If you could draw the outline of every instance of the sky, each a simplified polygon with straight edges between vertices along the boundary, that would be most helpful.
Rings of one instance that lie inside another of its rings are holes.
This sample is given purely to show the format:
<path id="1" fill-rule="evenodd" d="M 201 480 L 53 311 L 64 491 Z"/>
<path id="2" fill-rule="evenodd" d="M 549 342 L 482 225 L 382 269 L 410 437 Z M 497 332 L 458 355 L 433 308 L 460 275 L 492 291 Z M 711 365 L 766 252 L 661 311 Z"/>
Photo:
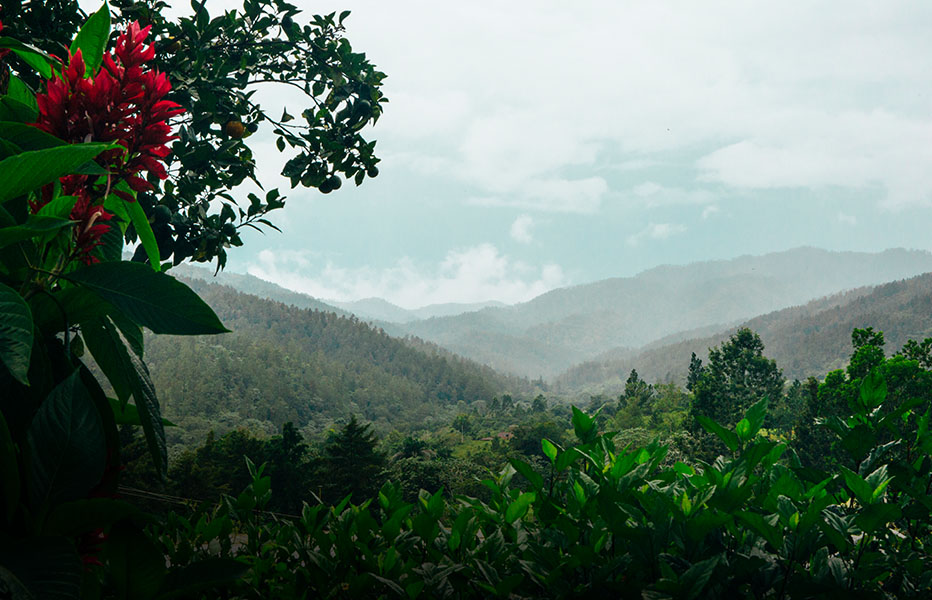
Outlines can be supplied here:
<path id="1" fill-rule="evenodd" d="M 293 1 L 309 14 L 351 9 L 345 37 L 387 75 L 383 91 L 390 100 L 380 121 L 365 133 L 377 141 L 380 176 L 328 195 L 290 186 L 277 176 L 283 160 L 268 137 L 254 136 L 262 180 L 287 192 L 287 208 L 272 214 L 284 233 L 247 234 L 245 247 L 231 250 L 228 270 L 252 274 L 319 298 L 343 301 L 378 296 L 408 308 L 441 302 L 525 301 L 552 288 L 635 274 L 653 266 L 767 253 L 805 245 L 837 250 L 877 251 L 891 247 L 932 249 L 932 5 L 928 2 L 851 2 L 785 1 L 777 3 L 697 2 L 453 2 Z M 261 97 L 274 115 L 291 98 L 278 92 Z M 234 3 L 208 0 L 212 12 Z M 288 104 L 293 115 L 304 107 Z"/>

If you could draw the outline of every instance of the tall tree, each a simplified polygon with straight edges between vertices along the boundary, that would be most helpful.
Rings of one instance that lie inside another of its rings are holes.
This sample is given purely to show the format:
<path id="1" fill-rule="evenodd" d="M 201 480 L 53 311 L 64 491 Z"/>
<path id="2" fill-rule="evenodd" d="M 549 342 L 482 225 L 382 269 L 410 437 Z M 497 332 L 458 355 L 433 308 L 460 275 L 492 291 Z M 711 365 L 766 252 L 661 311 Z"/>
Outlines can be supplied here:
<path id="1" fill-rule="evenodd" d="M 386 462 L 385 457 L 376 447 L 378 441 L 369 424 L 360 424 L 355 415 L 339 432 L 333 432 L 323 450 L 323 454 L 317 474 L 318 484 L 324 502 L 336 502 L 351 493 L 358 503 L 371 496 L 380 489 L 385 477 L 384 470 Z"/>
<path id="2" fill-rule="evenodd" d="M 785 380 L 775 361 L 763 355 L 764 346 L 758 334 L 746 328 L 741 328 L 719 347 L 710 349 L 708 364 L 702 368 L 692 386 L 693 399 L 690 411 L 691 416 L 704 415 L 723 425 L 734 425 L 742 416 L 746 409 L 762 398 L 766 398 L 773 404 L 781 400 Z"/>

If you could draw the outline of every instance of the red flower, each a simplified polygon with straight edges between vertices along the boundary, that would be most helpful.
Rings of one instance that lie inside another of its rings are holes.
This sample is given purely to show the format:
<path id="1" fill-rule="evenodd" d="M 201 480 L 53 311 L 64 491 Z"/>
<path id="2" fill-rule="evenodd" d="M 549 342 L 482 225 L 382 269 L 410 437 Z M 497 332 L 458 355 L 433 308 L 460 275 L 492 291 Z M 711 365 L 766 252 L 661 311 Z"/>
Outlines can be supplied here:
<path id="1" fill-rule="evenodd" d="M 80 50 L 68 58 L 67 65 L 49 81 L 45 94 L 37 94 L 39 116 L 35 126 L 68 142 L 116 142 L 122 147 L 102 153 L 94 160 L 111 173 L 106 185 L 94 185 L 97 177 L 72 175 L 61 178 L 62 194 L 78 197 L 70 216 L 77 224 L 74 231 L 75 257 L 88 265 L 98 260 L 90 253 L 102 243 L 101 238 L 111 227 L 106 224 L 113 216 L 101 206 L 106 192 L 115 193 L 128 202 L 136 199 L 131 195 L 112 188 L 122 179 L 135 191 L 150 191 L 153 187 L 141 174 L 149 171 L 161 180 L 167 177 L 163 159 L 170 153 L 166 144 L 177 137 L 172 135 L 167 120 L 183 112 L 179 105 L 163 98 L 172 89 L 165 74 L 146 67 L 155 55 L 154 46 L 144 44 L 151 27 L 141 28 L 135 21 L 118 37 L 114 51 L 104 55 L 101 68 L 96 74 L 86 77 L 86 64 Z M 51 198 L 50 186 L 32 208 L 35 212 Z"/>
<path id="2" fill-rule="evenodd" d="M 106 152 L 97 157 L 97 162 L 136 191 L 151 190 L 152 186 L 139 174 L 146 170 L 161 179 L 168 177 L 162 160 L 170 153 L 166 144 L 177 137 L 172 135 L 166 120 L 184 111 L 175 103 L 163 99 L 171 87 L 165 74 L 145 67 L 155 56 L 154 46 L 144 44 L 151 27 L 140 28 L 138 22 L 134 22 L 119 36 L 113 53 L 104 55 L 102 67 L 96 75 L 85 78 L 86 66 L 80 50 L 69 58 L 67 66 L 48 83 L 47 93 L 36 96 L 40 114 L 36 126 L 66 141 L 74 143 L 91 141 L 119 143 L 124 148 Z"/>
<path id="3" fill-rule="evenodd" d="M 0 49 L 0 61 L 9 51 L 8 49 Z M 0 22 L 0 31 L 4 30 L 3 29 L 3 24 L 1 20 Z"/>

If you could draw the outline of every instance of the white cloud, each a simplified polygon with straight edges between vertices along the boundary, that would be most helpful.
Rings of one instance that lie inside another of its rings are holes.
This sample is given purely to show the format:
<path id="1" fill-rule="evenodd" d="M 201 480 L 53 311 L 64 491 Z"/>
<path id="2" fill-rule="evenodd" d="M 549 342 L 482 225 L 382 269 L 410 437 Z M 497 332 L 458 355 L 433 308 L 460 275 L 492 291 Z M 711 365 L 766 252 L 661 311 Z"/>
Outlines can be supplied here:
<path id="1" fill-rule="evenodd" d="M 702 189 L 686 189 L 675 187 L 667 187 L 652 181 L 647 181 L 636 186 L 630 191 L 633 201 L 639 205 L 649 208 L 653 208 L 666 206 L 687 205 L 695 204 L 699 205 L 712 203 L 717 197 L 709 191 Z"/>
<path id="2" fill-rule="evenodd" d="M 707 219 L 720 212 L 720 208 L 716 205 L 709 205 L 704 208 L 702 212 L 701 217 L 703 220 Z"/>
<path id="3" fill-rule="evenodd" d="M 853 226 L 857 224 L 857 219 L 855 216 L 847 214 L 843 212 L 839 212 L 837 215 L 837 219 L 840 223 L 848 225 Z"/>
<path id="4" fill-rule="evenodd" d="M 467 202 L 474 205 L 510 207 L 549 212 L 591 214 L 598 211 L 604 195 L 608 190 L 608 186 L 604 179 L 596 177 L 577 180 L 549 179 L 531 181 L 502 195 L 469 198 Z"/>
<path id="5" fill-rule="evenodd" d="M 540 193 L 542 187 L 582 185 L 602 162 L 618 165 L 610 170 L 635 170 L 661 163 L 691 168 L 695 152 L 709 149 L 697 165 L 704 179 L 737 188 L 852 187 L 877 186 L 887 207 L 932 202 L 932 169 L 920 168 L 932 162 L 932 121 L 925 102 L 932 94 L 932 40 L 919 24 L 932 19 L 932 4 L 850 2 L 842 20 L 833 4 L 790 1 L 769 7 L 712 0 L 705 3 L 668 2 L 567 5 L 558 2 L 485 4 L 482 10 L 444 4 L 400 11 L 396 4 L 360 3 L 351 20 L 350 34 L 390 75 L 385 88 L 392 99 L 380 124 L 387 136 L 379 144 L 391 153 L 396 143 L 426 159 L 412 164 L 441 165 L 450 176 L 474 186 L 472 196 L 495 199 L 487 204 L 525 207 L 529 210 L 597 212 L 609 182 L 576 195 Z M 386 32 L 400 15 L 420 32 L 417 48 Z M 412 140 L 432 142 L 412 148 Z"/>
<path id="6" fill-rule="evenodd" d="M 557 264 L 548 264 L 536 269 L 501 254 L 495 246 L 486 243 L 460 250 L 451 250 L 437 266 L 428 269 L 402 257 L 394 266 L 383 269 L 363 268 L 349 269 L 339 267 L 329 262 L 315 274 L 307 255 L 287 254 L 265 250 L 259 253 L 258 260 L 247 269 L 252 275 L 318 298 L 345 301 L 378 296 L 405 308 L 417 308 L 431 304 L 453 302 L 479 302 L 495 300 L 509 304 L 526 301 L 547 291 L 568 284 L 563 271 Z"/>
<path id="7" fill-rule="evenodd" d="M 519 216 L 518 216 L 512 224 L 509 231 L 511 238 L 520 243 L 527 244 L 531 243 L 533 240 L 531 229 L 534 224 L 533 218 L 530 215 L 524 214 Z"/>
<path id="8" fill-rule="evenodd" d="M 664 240 L 669 238 L 674 235 L 680 234 L 686 231 L 687 228 L 681 224 L 663 223 L 657 224 L 651 223 L 646 227 L 638 232 L 628 236 L 625 242 L 630 246 L 637 246 L 646 240 Z"/>

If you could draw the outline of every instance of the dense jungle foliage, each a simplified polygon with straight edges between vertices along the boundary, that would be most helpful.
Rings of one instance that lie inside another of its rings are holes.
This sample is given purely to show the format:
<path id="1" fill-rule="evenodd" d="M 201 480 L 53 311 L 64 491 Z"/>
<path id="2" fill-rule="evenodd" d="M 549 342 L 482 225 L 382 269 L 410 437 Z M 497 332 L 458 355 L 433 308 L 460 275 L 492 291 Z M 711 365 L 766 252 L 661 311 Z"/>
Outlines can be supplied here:
<path id="1" fill-rule="evenodd" d="M 632 368 L 619 396 L 593 396 L 581 410 L 530 388 L 515 396 L 502 392 L 510 383 L 414 341 L 402 344 L 354 320 L 261 303 L 275 318 L 265 335 L 246 327 L 256 343 L 285 339 L 275 360 L 310 354 L 307 369 L 328 365 L 345 386 L 293 391 L 267 379 L 223 391 L 252 403 L 252 418 L 282 426 L 277 434 L 237 427 L 169 453 L 160 403 L 146 361 L 152 338 L 142 334 L 217 335 L 240 325 L 232 304 L 223 321 L 191 288 L 163 271 L 183 259 L 224 261 L 225 248 L 237 244 L 236 227 L 263 225 L 264 214 L 282 205 L 277 191 L 238 209 L 228 191 L 253 174 L 246 137 L 249 126 L 271 121 L 280 146 L 297 150 L 284 169 L 292 181 L 330 193 L 344 175 L 358 182 L 377 173 L 372 147 L 358 132 L 379 116 L 381 74 L 341 36 L 344 14 L 318 17 L 302 28 L 287 2 L 248 0 L 241 11 L 210 19 L 203 2 L 177 23 L 161 18 L 161 2 L 106 5 L 85 20 L 72 2 L 4 4 L 0 61 L 0 412 L 0 597 L 17 598 L 722 598 L 924 598 L 932 595 L 932 370 L 932 339 L 909 342 L 888 358 L 882 332 L 855 327 L 846 368 L 789 384 L 755 332 L 744 328 L 688 364 L 687 387 L 648 382 Z M 298 129 L 265 115 L 245 91 L 255 77 L 303 86 L 311 105 Z M 268 361 L 270 351 L 230 336 L 187 347 L 192 368 L 223 372 L 222 360 Z M 420 419 L 431 402 L 451 407 L 446 420 L 378 435 L 368 420 L 393 424 L 384 409 L 396 403 L 403 418 Z M 346 404 L 326 427 L 321 420 L 304 435 L 314 397 Z M 267 404 L 271 393 L 291 394 L 306 405 Z M 219 408 L 225 398 L 197 388 L 192 395 Z M 133 261 L 122 260 L 123 243 L 139 240 Z M 287 336 L 306 327 L 317 347 Z M 189 371 L 178 384 L 198 386 L 198 374 Z M 218 363 L 196 362 L 213 349 Z M 183 124 L 175 140 L 171 119 Z"/>

